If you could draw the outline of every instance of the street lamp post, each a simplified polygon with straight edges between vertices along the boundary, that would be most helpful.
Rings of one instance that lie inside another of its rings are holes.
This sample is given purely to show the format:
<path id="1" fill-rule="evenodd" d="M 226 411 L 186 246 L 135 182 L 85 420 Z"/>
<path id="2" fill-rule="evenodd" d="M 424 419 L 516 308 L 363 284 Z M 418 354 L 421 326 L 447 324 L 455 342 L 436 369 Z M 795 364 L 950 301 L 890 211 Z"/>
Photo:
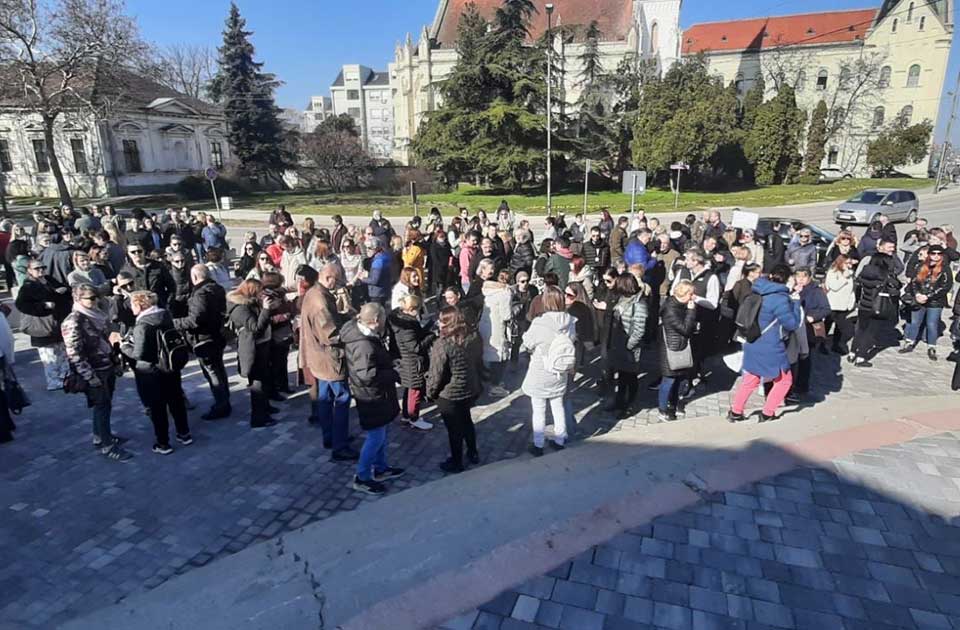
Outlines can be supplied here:
<path id="1" fill-rule="evenodd" d="M 553 50 L 552 33 L 552 15 L 554 7 L 553 3 L 549 3 L 544 6 L 547 14 L 547 31 L 546 36 L 548 45 L 547 58 L 547 102 L 546 109 L 547 131 L 546 166 L 546 183 L 547 215 L 552 217 L 552 161 L 551 157 L 552 141 L 552 54 Z"/>

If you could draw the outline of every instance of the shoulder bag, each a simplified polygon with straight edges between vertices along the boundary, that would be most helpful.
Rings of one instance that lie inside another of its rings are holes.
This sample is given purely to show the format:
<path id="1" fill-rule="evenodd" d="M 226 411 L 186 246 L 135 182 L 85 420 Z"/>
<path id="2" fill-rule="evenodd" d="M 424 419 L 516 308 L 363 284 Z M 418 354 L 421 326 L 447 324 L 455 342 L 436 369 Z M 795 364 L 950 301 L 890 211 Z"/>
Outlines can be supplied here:
<path id="1" fill-rule="evenodd" d="M 683 349 L 679 350 L 671 350 L 669 346 L 665 329 L 661 329 L 664 340 L 664 349 L 668 366 L 673 371 L 689 369 L 694 366 L 691 344 L 688 339 Z"/>

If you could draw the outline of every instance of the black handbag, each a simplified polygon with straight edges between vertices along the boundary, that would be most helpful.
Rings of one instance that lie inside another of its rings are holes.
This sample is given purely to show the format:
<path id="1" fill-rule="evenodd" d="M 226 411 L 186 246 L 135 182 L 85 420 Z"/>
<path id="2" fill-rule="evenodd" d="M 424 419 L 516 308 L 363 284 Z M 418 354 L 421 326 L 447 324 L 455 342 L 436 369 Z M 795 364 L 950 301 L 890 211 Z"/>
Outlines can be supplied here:
<path id="1" fill-rule="evenodd" d="M 5 372 L 4 379 L 4 391 L 7 401 L 7 405 L 10 412 L 15 415 L 20 415 L 25 408 L 30 406 L 31 402 L 23 389 L 17 380 L 12 368 L 8 365 Z"/>

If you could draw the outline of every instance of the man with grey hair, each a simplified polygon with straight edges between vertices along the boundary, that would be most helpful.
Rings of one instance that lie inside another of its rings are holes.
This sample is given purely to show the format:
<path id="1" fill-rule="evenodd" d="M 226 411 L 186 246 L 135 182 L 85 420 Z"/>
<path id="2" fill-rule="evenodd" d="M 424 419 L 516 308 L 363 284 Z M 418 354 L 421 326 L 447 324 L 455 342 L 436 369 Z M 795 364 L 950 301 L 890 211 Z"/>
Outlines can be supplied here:
<path id="1" fill-rule="evenodd" d="M 226 290 L 211 278 L 210 271 L 206 265 L 196 264 L 190 269 L 190 276 L 193 289 L 187 301 L 187 316 L 173 320 L 174 327 L 182 332 L 196 355 L 202 371 L 210 387 L 214 400 L 212 407 L 201 416 L 204 420 L 213 420 L 228 417 L 231 413 L 229 382 L 223 361 L 225 342 L 222 332 L 226 309 Z"/>
<path id="2" fill-rule="evenodd" d="M 393 361 L 381 338 L 387 314 L 383 307 L 376 303 L 366 303 L 356 318 L 343 325 L 340 336 L 344 345 L 350 389 L 356 401 L 359 423 L 367 434 L 360 455 L 352 487 L 356 490 L 376 495 L 383 494 L 386 489 L 382 482 L 405 474 L 403 469 L 389 467 L 386 456 L 387 428 L 400 412 L 395 385 L 400 379 L 393 366 Z"/>

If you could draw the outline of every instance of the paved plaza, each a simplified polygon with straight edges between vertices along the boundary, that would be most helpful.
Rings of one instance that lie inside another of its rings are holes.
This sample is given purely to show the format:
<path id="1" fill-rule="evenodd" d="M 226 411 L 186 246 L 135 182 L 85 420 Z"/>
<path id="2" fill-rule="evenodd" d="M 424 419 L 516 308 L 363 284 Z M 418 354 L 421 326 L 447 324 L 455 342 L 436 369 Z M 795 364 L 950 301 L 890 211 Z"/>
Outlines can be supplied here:
<path id="1" fill-rule="evenodd" d="M 120 380 L 114 406 L 114 430 L 126 438 L 135 458 L 126 464 L 104 460 L 91 447 L 89 414 L 81 397 L 43 391 L 37 353 L 18 340 L 17 371 L 34 404 L 18 419 L 17 441 L 0 448 L 0 546 L 6 553 L 0 569 L 0 626 L 47 628 L 153 588 L 176 576 L 262 541 L 377 500 L 349 489 L 354 467 L 329 461 L 318 430 L 307 424 L 308 402 L 304 392 L 281 404 L 280 425 L 259 432 L 248 429 L 247 395 L 234 377 L 234 418 L 209 424 L 198 419 L 209 403 L 209 390 L 194 363 L 185 370 L 184 389 L 197 407 L 191 413 L 195 443 L 167 457 L 151 454 L 152 427 L 142 411 L 129 375 Z M 690 609 L 693 586 L 709 591 L 729 567 L 710 567 L 711 554 L 686 540 L 663 557 L 673 540 L 656 536 L 626 536 L 641 546 L 622 550 L 611 543 L 616 562 L 599 550 L 539 582 L 538 590 L 523 596 L 540 601 L 531 617 L 533 601 L 507 594 L 472 619 L 477 627 L 526 627 L 514 624 L 551 621 L 579 629 L 569 615 L 606 614 L 609 623 L 639 623 L 643 613 L 627 607 L 647 604 L 683 627 L 684 619 L 699 629 L 711 609 L 695 614 Z M 815 356 L 814 399 L 862 401 L 879 396 L 934 396 L 946 394 L 953 363 L 929 361 L 923 352 L 903 357 L 888 349 L 870 370 L 855 370 L 835 356 Z M 519 392 L 502 401 L 482 399 L 474 411 L 483 463 L 528 456 L 530 406 Z M 702 583 L 680 580 L 683 588 L 659 583 L 656 594 L 680 590 L 684 608 L 656 596 L 648 579 L 628 593 L 609 588 L 609 608 L 598 608 L 600 594 L 586 607 L 588 597 L 567 601 L 564 594 L 585 575 L 630 575 L 629 566 L 655 565 L 653 579 L 680 559 L 682 552 Z M 390 436 L 391 464 L 408 469 L 407 476 L 391 483 L 391 494 L 441 478 L 437 464 L 447 456 L 447 439 L 442 426 L 423 434 L 393 425 Z M 579 420 L 574 439 L 615 431 L 638 429 L 655 421 L 654 392 L 642 388 L 637 414 L 618 423 L 603 407 L 589 377 L 580 379 L 572 400 Z M 718 364 L 710 384 L 689 404 L 686 423 L 725 412 L 732 378 Z M 786 542 L 748 537 L 764 528 L 715 522 L 717 529 L 697 528 L 726 555 L 741 544 L 730 535 L 764 549 Z M 744 491 L 742 501 L 771 501 L 769 509 L 789 516 L 796 503 L 777 502 L 779 487 L 791 488 L 780 481 Z M 960 468 L 957 449 L 947 441 L 927 461 L 919 460 L 913 466 L 937 467 L 946 480 Z M 705 508 L 664 521 L 662 527 L 706 516 L 701 510 L 725 511 L 726 498 L 712 498 Z M 749 602 L 753 622 L 762 622 L 763 601 L 792 610 L 781 589 L 779 596 Z M 824 555 L 812 566 L 800 566 L 803 580 L 828 579 Z M 777 559 L 745 556 L 746 576 L 780 583 L 764 573 L 754 575 L 759 562 Z M 929 518 L 913 525 L 931 528 L 930 537 L 949 532 Z M 751 591 L 719 590 L 734 606 Z M 932 615 L 957 614 L 956 609 L 918 607 Z M 515 391 L 522 378 L 522 364 L 508 376 Z M 578 601 L 567 618 L 546 616 Z M 921 445 L 901 456 L 908 460 L 933 448 Z M 659 548 L 658 560 L 643 560 L 642 553 Z M 949 556 L 937 556 L 946 575 L 950 573 Z M 813 479 L 836 488 L 847 488 L 835 480 Z M 853 487 L 840 497 L 861 499 Z M 235 373 L 234 356 L 228 353 L 228 372 Z M 812 471 L 795 477 L 812 483 Z M 649 351 L 647 361 L 653 366 L 656 354 Z M 858 525 L 855 509 L 849 517 Z"/>

